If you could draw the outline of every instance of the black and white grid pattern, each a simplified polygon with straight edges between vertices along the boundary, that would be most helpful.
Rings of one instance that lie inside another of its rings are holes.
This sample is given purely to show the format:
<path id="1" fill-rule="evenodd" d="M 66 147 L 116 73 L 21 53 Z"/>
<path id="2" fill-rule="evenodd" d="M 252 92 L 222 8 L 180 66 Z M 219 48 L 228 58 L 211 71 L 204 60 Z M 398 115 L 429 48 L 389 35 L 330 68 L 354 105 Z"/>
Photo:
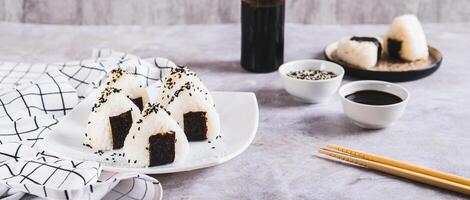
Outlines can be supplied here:
<path id="1" fill-rule="evenodd" d="M 98 87 L 105 79 L 107 72 L 119 67 L 131 71 L 136 75 L 146 80 L 147 86 L 159 81 L 163 78 L 165 74 L 170 69 L 177 66 L 173 62 L 167 59 L 158 57 L 145 59 L 142 59 L 134 55 L 107 49 L 93 50 L 92 59 L 62 63 L 37 63 L 33 64 L 29 63 L 0 62 L 0 88 L 13 88 L 26 83 L 30 83 L 42 77 L 46 72 L 57 71 L 63 75 L 67 79 L 69 84 L 76 90 L 79 97 L 84 98 L 94 89 Z M 58 76 L 55 73 L 53 77 Z"/>
<path id="2" fill-rule="evenodd" d="M 138 76 L 146 80 L 147 86 L 159 82 L 162 78 L 175 64 L 167 59 L 159 58 L 142 59 L 133 55 L 105 49 L 94 51 L 91 59 L 62 63 L 39 63 L 35 64 L 27 63 L 0 62 L 0 198 L 7 197 L 13 199 L 20 198 L 24 196 L 61 199 L 153 199 L 157 192 L 155 184 L 160 184 L 155 179 L 141 174 L 101 174 L 101 168 L 98 163 L 86 161 L 73 161 L 56 157 L 38 149 L 38 145 L 54 128 L 61 118 L 69 113 L 80 100 L 84 98 L 103 83 L 108 72 L 117 67 L 129 70 Z"/>
<path id="3" fill-rule="evenodd" d="M 0 191 L 4 191 L 3 197 L 19 196 L 18 193 L 32 197 L 37 197 L 55 199 L 154 199 L 158 192 L 155 186 L 160 183 L 153 178 L 145 175 L 133 173 L 126 173 L 116 174 L 106 173 L 101 176 L 101 167 L 99 163 L 90 161 L 76 161 L 63 159 L 47 154 L 43 152 L 39 152 L 28 146 L 16 143 L 0 144 Z"/>

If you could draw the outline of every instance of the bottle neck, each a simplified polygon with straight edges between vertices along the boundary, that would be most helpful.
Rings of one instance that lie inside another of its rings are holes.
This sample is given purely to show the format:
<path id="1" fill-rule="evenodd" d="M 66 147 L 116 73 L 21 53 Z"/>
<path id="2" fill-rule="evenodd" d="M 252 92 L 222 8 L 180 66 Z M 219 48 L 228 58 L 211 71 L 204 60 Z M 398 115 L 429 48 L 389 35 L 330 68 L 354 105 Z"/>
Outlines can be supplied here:
<path id="1" fill-rule="evenodd" d="M 285 4 L 285 0 L 242 0 L 242 3 L 247 4 L 252 7 L 270 7 L 283 5 Z"/>

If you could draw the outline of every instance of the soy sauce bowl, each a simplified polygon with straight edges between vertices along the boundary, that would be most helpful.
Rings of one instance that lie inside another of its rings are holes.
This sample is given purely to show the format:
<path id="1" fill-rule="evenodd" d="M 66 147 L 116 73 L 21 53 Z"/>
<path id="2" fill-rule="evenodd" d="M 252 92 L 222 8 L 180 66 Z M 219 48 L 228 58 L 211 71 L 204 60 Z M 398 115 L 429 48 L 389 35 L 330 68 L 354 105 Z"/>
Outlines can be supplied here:
<path id="1" fill-rule="evenodd" d="M 288 62 L 284 64 L 279 67 L 279 71 L 282 81 L 285 90 L 292 95 L 301 101 L 309 103 L 322 103 L 328 101 L 337 91 L 341 83 L 342 79 L 344 75 L 344 69 L 339 65 L 335 63 L 327 61 L 321 60 L 309 59 L 304 60 L 300 60 Z M 287 74 L 294 71 L 299 71 L 301 70 L 318 70 L 330 72 L 336 74 L 336 77 L 331 78 L 323 80 L 306 80 L 289 77 Z"/>
<path id="2" fill-rule="evenodd" d="M 383 81 L 363 80 L 365 81 L 357 81 L 346 84 L 341 87 L 339 91 L 344 112 L 348 118 L 352 120 L 354 124 L 366 129 L 379 129 L 387 127 L 400 118 L 403 114 L 410 96 L 409 92 L 406 89 L 399 85 Z M 346 96 L 362 90 L 370 90 L 388 93 L 399 97 L 402 101 L 397 103 L 385 105 L 372 105 L 355 102 L 346 98 Z"/>

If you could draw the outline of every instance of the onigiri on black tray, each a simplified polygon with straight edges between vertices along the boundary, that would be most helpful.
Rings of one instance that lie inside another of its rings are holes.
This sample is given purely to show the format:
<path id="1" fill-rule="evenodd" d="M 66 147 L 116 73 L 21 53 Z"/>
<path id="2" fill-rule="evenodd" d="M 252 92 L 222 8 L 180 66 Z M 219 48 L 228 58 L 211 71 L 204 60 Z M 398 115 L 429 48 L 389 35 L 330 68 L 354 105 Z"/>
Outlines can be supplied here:
<path id="1" fill-rule="evenodd" d="M 403 15 L 394 19 L 388 31 L 385 36 L 352 36 L 333 43 L 326 47 L 324 53 L 327 60 L 337 63 L 343 66 L 346 72 L 346 75 L 361 79 L 371 79 L 397 82 L 417 80 L 433 74 L 439 68 L 443 58 L 442 54 L 435 48 L 428 45 L 424 32 L 419 21 L 415 15 Z"/>

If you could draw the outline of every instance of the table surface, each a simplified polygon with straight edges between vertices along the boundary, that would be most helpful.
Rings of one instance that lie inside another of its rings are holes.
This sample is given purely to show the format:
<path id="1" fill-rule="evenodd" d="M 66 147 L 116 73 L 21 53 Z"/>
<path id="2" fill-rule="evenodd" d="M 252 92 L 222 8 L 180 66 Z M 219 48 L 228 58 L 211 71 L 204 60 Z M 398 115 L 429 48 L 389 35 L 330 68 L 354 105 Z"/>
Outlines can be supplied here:
<path id="1" fill-rule="evenodd" d="M 89 57 L 93 48 L 110 48 L 135 54 L 144 57 L 161 56 L 191 67 L 196 71 L 211 90 L 255 92 L 260 110 L 259 128 L 254 142 L 244 153 L 230 161 L 219 166 L 187 172 L 154 176 L 163 183 L 164 199 L 377 199 L 463 199 L 464 196 L 405 180 L 318 157 L 316 150 L 326 144 L 331 143 L 382 155 L 464 176 L 470 177 L 470 105 L 470 55 L 470 24 L 428 24 L 424 26 L 430 44 L 438 48 L 445 55 L 441 69 L 429 77 L 417 81 L 400 83 L 410 91 L 411 98 L 404 116 L 391 127 L 380 130 L 363 130 L 353 125 L 343 114 L 340 102 L 336 99 L 328 103 L 316 105 L 299 103 L 284 91 L 277 73 L 259 74 L 246 73 L 239 65 L 240 49 L 240 25 L 205 25 L 157 27 L 122 26 L 79 26 L 28 25 L 0 23 L 0 60 L 29 62 L 36 61 L 64 61 Z M 386 25 L 320 26 L 287 24 L 286 28 L 285 49 L 285 61 L 309 58 L 322 58 L 323 47 L 342 37 L 353 35 L 367 35 L 382 34 L 388 29 Z M 352 80 L 346 77 L 343 84 Z"/>

